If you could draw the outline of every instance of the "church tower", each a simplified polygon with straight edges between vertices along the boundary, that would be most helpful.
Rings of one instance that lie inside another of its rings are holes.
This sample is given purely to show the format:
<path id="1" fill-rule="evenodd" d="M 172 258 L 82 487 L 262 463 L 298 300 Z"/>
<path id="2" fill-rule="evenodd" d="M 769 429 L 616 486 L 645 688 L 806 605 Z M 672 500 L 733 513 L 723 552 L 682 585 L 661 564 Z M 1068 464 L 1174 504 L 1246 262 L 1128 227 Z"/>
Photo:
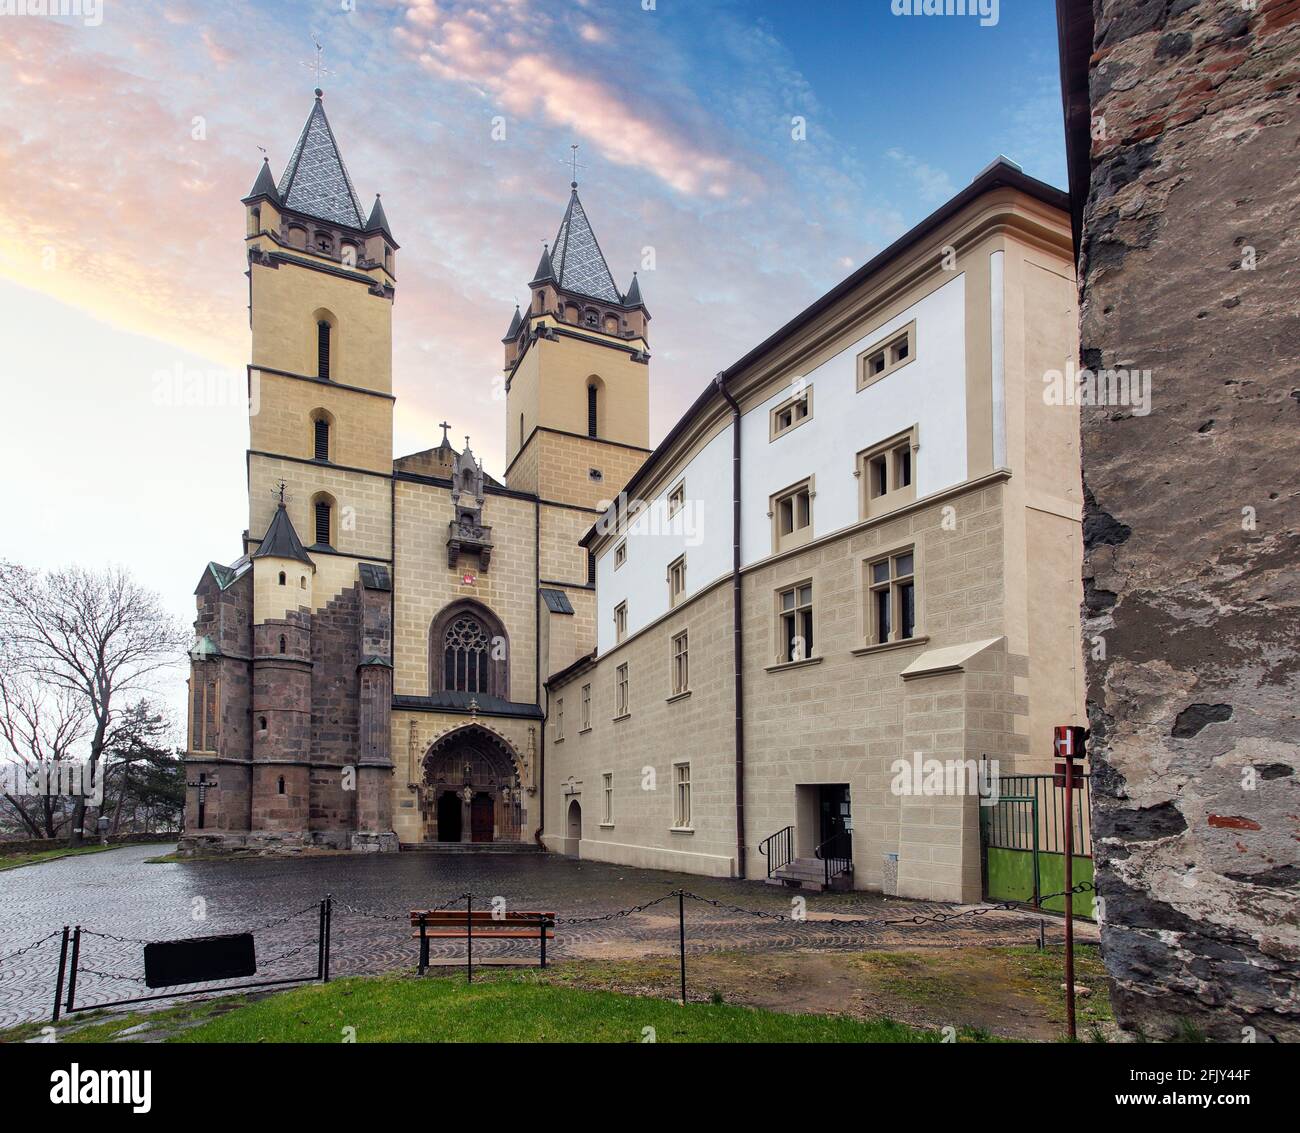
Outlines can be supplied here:
<path id="1" fill-rule="evenodd" d="M 635 272 L 625 293 L 618 290 L 581 202 L 575 181 L 554 242 L 545 247 L 531 283 L 528 311 L 516 309 L 504 341 L 507 402 L 507 482 L 511 488 L 532 492 L 547 500 L 589 509 L 614 496 L 641 464 L 649 448 L 649 355 L 647 331 L 649 317 Z"/>
<path id="2" fill-rule="evenodd" d="M 265 159 L 245 204 L 251 336 L 248 478 L 249 522 L 240 574 L 252 574 L 247 703 L 249 726 L 246 818 L 229 812 L 226 825 L 266 839 L 305 838 L 315 843 L 349 845 L 364 839 L 392 839 L 389 730 L 392 690 L 391 630 L 392 320 L 397 246 L 378 196 L 367 217 L 345 166 L 317 88 L 307 119 L 278 184 Z M 228 759 L 218 775 L 223 785 L 237 780 L 236 760 Z"/>

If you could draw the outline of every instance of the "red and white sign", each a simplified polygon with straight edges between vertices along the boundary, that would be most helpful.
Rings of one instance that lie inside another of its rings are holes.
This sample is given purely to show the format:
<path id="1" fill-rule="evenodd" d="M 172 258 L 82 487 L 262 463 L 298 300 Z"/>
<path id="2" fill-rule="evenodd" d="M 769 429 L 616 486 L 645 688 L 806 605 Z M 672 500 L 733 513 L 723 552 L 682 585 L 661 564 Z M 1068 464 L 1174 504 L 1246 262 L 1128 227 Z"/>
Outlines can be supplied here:
<path id="1" fill-rule="evenodd" d="M 476 582 L 476 576 L 471 572 L 465 572 L 462 577 L 462 584 L 468 586 L 473 586 Z"/>
<path id="2" fill-rule="evenodd" d="M 1085 755 L 1085 729 L 1079 726 L 1067 726 L 1054 726 L 1054 750 L 1057 758 L 1083 759 Z"/>

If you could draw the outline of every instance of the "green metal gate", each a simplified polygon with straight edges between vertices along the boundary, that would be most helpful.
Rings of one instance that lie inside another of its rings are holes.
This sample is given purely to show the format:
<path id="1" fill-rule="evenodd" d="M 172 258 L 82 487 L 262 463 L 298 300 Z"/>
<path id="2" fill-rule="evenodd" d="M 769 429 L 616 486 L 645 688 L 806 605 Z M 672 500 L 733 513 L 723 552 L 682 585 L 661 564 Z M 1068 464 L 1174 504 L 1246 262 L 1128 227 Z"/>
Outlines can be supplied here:
<path id="1" fill-rule="evenodd" d="M 985 898 L 992 900 L 1017 900 L 1038 904 L 1040 896 L 1064 891 L 1065 790 L 1056 786 L 1053 775 L 1012 775 L 998 778 L 999 798 L 994 806 L 980 806 Z M 1092 882 L 1093 870 L 1089 801 L 1089 775 L 1076 775 L 1070 817 L 1073 834 L 1073 883 Z M 1083 892 L 1074 896 L 1074 911 L 1077 916 L 1092 917 L 1092 892 Z M 1041 904 L 1045 910 L 1064 912 L 1064 897 L 1056 897 Z"/>

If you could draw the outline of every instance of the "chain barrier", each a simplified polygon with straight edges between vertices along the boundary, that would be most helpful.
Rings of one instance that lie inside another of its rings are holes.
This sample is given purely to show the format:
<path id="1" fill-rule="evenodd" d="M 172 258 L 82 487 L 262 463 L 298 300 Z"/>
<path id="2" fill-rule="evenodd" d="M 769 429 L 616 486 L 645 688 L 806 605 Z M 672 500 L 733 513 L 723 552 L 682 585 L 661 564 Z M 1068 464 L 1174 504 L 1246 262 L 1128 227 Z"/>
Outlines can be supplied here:
<path id="1" fill-rule="evenodd" d="M 15 951 L 4 956 L 0 957 L 0 964 L 16 958 L 28 952 L 34 951 L 50 940 L 62 935 L 62 929 L 53 932 L 40 939 L 19 948 Z"/>
<path id="2" fill-rule="evenodd" d="M 337 911 L 341 910 L 359 916 L 382 921 L 408 923 L 410 914 L 384 914 L 360 908 L 334 898 L 332 908 Z M 459 894 L 438 905 L 429 907 L 423 911 L 428 912 L 445 911 L 457 903 L 473 896 L 472 894 Z"/>
<path id="3" fill-rule="evenodd" d="M 627 917 L 636 913 L 642 912 L 678 895 L 678 891 L 675 890 L 647 903 L 622 910 L 589 917 L 563 918 L 555 918 L 556 926 L 563 924 L 572 925 L 606 922 Z"/>

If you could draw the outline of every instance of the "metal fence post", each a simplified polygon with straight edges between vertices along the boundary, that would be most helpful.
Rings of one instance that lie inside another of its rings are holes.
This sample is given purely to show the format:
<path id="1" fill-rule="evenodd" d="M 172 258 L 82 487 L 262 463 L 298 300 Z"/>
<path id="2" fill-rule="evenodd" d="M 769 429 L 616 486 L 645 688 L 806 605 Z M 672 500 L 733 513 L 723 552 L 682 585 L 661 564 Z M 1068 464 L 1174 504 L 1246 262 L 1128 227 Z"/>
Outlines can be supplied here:
<path id="1" fill-rule="evenodd" d="M 419 915 L 419 928 L 420 940 L 419 957 L 417 974 L 422 975 L 426 972 L 429 963 L 428 948 L 428 939 L 426 934 L 427 914 L 422 910 Z"/>
<path id="2" fill-rule="evenodd" d="M 70 932 L 69 925 L 63 926 L 55 993 L 51 1023 L 57 1023 L 60 1017 L 61 1003 L 64 982 L 65 968 L 68 950 Z"/>
<path id="3" fill-rule="evenodd" d="M 77 924 L 74 928 L 68 985 L 68 990 L 65 1008 L 70 1013 L 73 1009 L 74 1003 L 81 934 L 81 926 Z"/>
<path id="4" fill-rule="evenodd" d="M 679 941 L 680 963 L 680 990 L 681 1002 L 684 1006 L 687 1002 L 686 967 L 685 938 L 684 905 L 684 890 L 678 889 L 679 907 Z"/>
<path id="5" fill-rule="evenodd" d="M 332 894 L 327 894 L 325 899 L 324 918 L 323 963 L 323 982 L 327 984 L 329 980 L 330 952 L 332 928 Z"/>
<path id="6" fill-rule="evenodd" d="M 318 915 L 318 950 L 317 979 L 323 981 L 325 968 L 324 946 L 325 930 L 325 902 L 322 898 L 319 904 Z"/>
<path id="7" fill-rule="evenodd" d="M 541 968 L 546 968 L 546 941 L 547 919 L 544 914 L 539 914 L 540 963 Z"/>
<path id="8" fill-rule="evenodd" d="M 466 921 L 467 931 L 467 983 L 472 983 L 472 951 L 473 945 L 472 922 L 472 894 L 466 893 L 467 909 L 467 917 Z"/>

